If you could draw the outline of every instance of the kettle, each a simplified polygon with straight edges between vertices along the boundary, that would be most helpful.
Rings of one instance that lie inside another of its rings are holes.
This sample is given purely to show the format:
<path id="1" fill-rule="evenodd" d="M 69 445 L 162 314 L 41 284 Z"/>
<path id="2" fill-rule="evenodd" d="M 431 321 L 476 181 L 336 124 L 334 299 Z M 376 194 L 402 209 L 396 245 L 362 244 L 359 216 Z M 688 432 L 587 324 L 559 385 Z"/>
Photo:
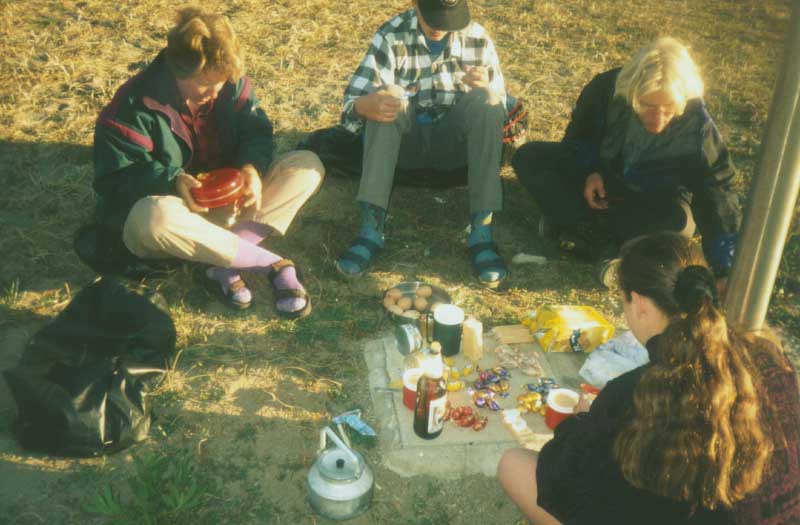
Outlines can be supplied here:
<path id="1" fill-rule="evenodd" d="M 374 478 L 372 472 L 360 454 L 347 446 L 331 428 L 326 426 L 320 433 L 320 445 L 316 459 L 309 472 L 307 480 L 310 504 L 317 513 L 331 520 L 345 520 L 355 517 L 368 509 L 372 498 Z M 327 437 L 335 444 L 335 448 L 327 449 Z"/>

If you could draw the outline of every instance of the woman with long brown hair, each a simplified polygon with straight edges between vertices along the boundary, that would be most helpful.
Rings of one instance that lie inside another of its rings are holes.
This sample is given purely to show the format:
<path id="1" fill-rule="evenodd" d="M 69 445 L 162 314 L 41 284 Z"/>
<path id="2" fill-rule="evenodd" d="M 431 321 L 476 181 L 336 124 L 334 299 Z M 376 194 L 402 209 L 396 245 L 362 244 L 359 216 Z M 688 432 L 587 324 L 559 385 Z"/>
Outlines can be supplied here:
<path id="1" fill-rule="evenodd" d="M 740 333 L 729 325 L 718 306 L 714 276 L 691 241 L 679 235 L 666 233 L 635 239 L 622 248 L 618 277 L 625 317 L 636 338 L 648 347 L 651 362 L 608 383 L 588 411 L 582 411 L 557 426 L 554 439 L 545 445 L 539 455 L 524 449 L 509 450 L 502 458 L 498 470 L 499 482 L 521 509 L 535 524 L 678 524 L 800 524 L 800 401 L 796 371 L 775 343 L 763 337 Z"/>

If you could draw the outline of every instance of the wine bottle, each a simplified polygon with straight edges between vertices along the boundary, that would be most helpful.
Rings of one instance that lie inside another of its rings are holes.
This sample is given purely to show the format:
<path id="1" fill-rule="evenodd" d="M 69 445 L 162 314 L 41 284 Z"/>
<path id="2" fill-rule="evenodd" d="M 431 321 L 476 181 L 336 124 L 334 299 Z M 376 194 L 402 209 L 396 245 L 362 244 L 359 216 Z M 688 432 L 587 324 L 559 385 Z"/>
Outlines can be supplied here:
<path id="1" fill-rule="evenodd" d="M 422 375 L 418 381 L 414 414 L 413 428 L 416 435 L 424 439 L 434 439 L 441 434 L 444 422 L 443 420 L 446 408 L 447 394 L 446 385 L 443 376 L 443 364 L 441 356 L 441 345 L 437 342 L 431 343 L 429 358 L 425 362 Z"/>

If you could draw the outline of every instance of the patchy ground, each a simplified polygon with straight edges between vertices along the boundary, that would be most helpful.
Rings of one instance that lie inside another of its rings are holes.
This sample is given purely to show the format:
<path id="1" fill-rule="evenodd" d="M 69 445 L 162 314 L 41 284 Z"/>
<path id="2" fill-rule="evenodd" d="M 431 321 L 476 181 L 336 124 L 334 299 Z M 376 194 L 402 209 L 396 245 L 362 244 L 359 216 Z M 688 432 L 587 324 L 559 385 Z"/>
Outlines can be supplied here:
<path id="1" fill-rule="evenodd" d="M 514 267 L 508 292 L 494 294 L 475 286 L 461 233 L 466 223 L 466 195 L 463 189 L 424 192 L 400 187 L 393 196 L 386 251 L 371 275 L 355 285 L 337 279 L 331 263 L 352 238 L 358 222 L 354 201 L 356 181 L 330 178 L 297 219 L 286 238 L 269 243 L 270 248 L 292 257 L 303 267 L 316 310 L 310 318 L 297 322 L 274 321 L 269 284 L 251 276 L 258 303 L 252 311 L 235 315 L 213 301 L 193 279 L 190 267 L 180 267 L 165 278 L 143 283 L 166 297 L 179 334 L 176 366 L 154 392 L 154 426 L 148 442 L 111 457 L 85 460 L 47 458 L 20 450 L 9 432 L 14 409 L 6 390 L 0 390 L 0 520 L 12 523 L 320 523 L 306 503 L 305 479 L 323 422 L 334 412 L 360 406 L 371 417 L 359 341 L 390 328 L 379 307 L 379 292 L 400 280 L 423 279 L 447 289 L 457 302 L 488 325 L 511 323 L 544 301 L 594 304 L 621 324 L 617 300 L 597 288 L 589 265 L 561 257 L 534 236 L 538 209 L 505 169 L 506 211 L 497 217 L 497 238 L 506 255 L 522 252 L 548 255 L 548 266 Z M 174 3 L 149 0 L 126 2 L 32 0 L 0 3 L 0 69 L 5 80 L 0 88 L 0 229 L 0 368 L 11 366 L 31 334 L 62 310 L 74 293 L 96 277 L 72 254 L 71 237 L 78 226 L 90 219 L 93 210 L 91 140 L 94 118 L 118 86 L 157 54 L 173 17 Z M 531 139 L 558 140 L 580 88 L 595 74 L 620 64 L 636 49 L 658 35 L 670 34 L 689 42 L 708 82 L 707 100 L 741 172 L 739 187 L 744 195 L 754 170 L 789 15 L 788 0 L 720 0 L 698 7 L 686 1 L 541 0 L 503 3 L 471 0 L 473 15 L 493 34 L 511 91 L 526 100 L 531 111 Z M 409 1 L 239 0 L 218 4 L 236 26 L 247 52 L 248 71 L 267 112 L 276 123 L 278 149 L 289 150 L 304 133 L 336 122 L 345 83 L 379 24 L 408 6 Z M 371 510 L 353 523 L 515 523 L 520 517 L 492 479 L 479 476 L 452 483 L 425 478 L 403 479 L 381 468 L 377 444 L 363 441 L 356 444 L 376 471 L 377 489 Z M 789 335 L 800 335 L 800 231 L 795 220 L 770 310 L 770 321 Z"/>

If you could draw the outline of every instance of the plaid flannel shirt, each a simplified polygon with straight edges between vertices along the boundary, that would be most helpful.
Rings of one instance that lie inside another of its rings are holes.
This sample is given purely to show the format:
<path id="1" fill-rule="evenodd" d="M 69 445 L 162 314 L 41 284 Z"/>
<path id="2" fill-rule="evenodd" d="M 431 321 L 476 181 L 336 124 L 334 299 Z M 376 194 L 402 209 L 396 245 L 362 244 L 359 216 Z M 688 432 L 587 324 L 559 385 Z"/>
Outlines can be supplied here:
<path id="1" fill-rule="evenodd" d="M 487 66 L 491 89 L 500 94 L 505 105 L 505 86 L 494 44 L 482 26 L 473 22 L 464 30 L 450 33 L 444 50 L 437 58 L 433 58 L 426 44 L 424 34 L 419 26 L 415 8 L 400 14 L 382 26 L 375 35 L 364 58 L 352 77 L 345 91 L 341 122 L 349 131 L 358 132 L 365 122 L 355 111 L 355 100 L 360 96 L 372 93 L 381 87 L 396 84 L 407 90 L 417 89 L 416 95 L 408 101 L 415 104 L 417 114 L 428 113 L 432 120 L 438 120 L 471 88 L 462 82 L 466 69 L 471 66 Z"/>

